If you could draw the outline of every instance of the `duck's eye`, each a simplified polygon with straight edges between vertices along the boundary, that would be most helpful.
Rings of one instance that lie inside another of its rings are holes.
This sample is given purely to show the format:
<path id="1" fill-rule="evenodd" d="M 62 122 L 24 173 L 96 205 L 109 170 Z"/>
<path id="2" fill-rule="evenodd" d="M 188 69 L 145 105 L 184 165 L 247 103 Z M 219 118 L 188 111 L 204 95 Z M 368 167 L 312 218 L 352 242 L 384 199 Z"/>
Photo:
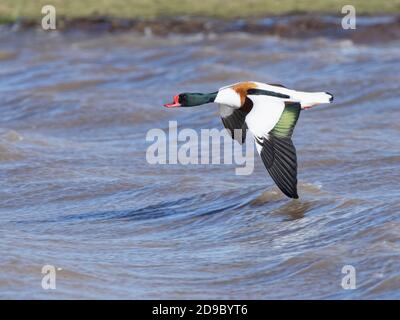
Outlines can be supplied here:
<path id="1" fill-rule="evenodd" d="M 183 94 L 181 94 L 179 98 L 179 102 L 182 104 L 186 103 L 187 101 L 187 95 Z"/>

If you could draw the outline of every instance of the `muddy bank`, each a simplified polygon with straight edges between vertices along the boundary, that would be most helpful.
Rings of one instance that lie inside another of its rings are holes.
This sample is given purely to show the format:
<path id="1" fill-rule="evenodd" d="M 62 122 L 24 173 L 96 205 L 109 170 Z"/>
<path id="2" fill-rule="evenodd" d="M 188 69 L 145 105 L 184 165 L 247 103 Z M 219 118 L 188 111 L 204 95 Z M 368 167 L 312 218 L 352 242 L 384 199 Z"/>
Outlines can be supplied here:
<path id="1" fill-rule="evenodd" d="M 122 19 L 106 17 L 93 17 L 72 19 L 59 17 L 57 21 L 57 30 L 64 32 L 78 31 L 89 32 L 113 32 L 134 31 L 148 35 L 166 36 L 172 34 L 195 34 L 199 33 L 210 34 L 218 34 L 234 32 L 243 32 L 252 34 L 280 36 L 286 38 L 302 38 L 325 37 L 337 39 L 350 39 L 354 42 L 359 43 L 394 41 L 400 39 L 400 15 L 366 16 L 357 17 L 357 23 L 356 30 L 344 30 L 341 25 L 342 16 L 290 15 L 267 17 L 260 19 L 248 19 L 226 20 L 206 18 L 181 17 L 152 20 L 145 20 Z M 40 23 L 33 20 L 22 19 L 12 24 L 6 26 L 15 30 L 22 30 L 40 28 Z"/>

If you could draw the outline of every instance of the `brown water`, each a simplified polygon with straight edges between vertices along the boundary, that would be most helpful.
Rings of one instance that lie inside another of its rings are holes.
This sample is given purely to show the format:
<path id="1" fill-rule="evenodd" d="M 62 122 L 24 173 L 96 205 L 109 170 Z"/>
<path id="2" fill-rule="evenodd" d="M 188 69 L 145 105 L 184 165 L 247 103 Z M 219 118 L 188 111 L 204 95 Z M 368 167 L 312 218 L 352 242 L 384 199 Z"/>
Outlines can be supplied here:
<path id="1" fill-rule="evenodd" d="M 0 34 L 0 174 L 2 185 L 0 192 L 0 298 L 241 298 L 341 298 L 400 298 L 400 111 L 399 42 L 357 45 L 346 39 L 334 40 L 323 38 L 297 40 L 238 33 L 234 34 L 155 37 L 146 37 L 133 32 L 116 34 L 46 33 L 39 31 L 13 32 L 3 29 Z M 299 162 L 299 200 L 291 200 L 281 195 L 257 157 L 252 176 L 234 175 L 235 165 L 151 165 L 146 162 L 146 133 L 153 128 L 167 129 L 169 120 L 176 120 L 180 128 L 222 128 L 215 105 L 170 111 L 160 106 L 182 91 L 208 92 L 241 79 L 283 84 L 301 90 L 329 91 L 335 95 L 335 104 L 302 112 L 294 136 Z M 43 290 L 41 268 L 47 264 L 57 266 L 57 290 Z M 356 290 L 344 290 L 341 285 L 343 265 L 353 265 L 356 269 Z"/>

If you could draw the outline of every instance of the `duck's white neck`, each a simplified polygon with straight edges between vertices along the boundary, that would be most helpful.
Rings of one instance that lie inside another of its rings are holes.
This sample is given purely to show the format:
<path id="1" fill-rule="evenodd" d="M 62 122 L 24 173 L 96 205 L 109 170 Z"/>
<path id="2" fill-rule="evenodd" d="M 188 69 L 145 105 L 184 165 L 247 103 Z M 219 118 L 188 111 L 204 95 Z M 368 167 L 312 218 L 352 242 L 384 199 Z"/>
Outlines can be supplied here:
<path id="1" fill-rule="evenodd" d="M 234 89 L 230 88 L 224 88 L 219 90 L 217 95 L 214 101 L 216 103 L 226 105 L 233 108 L 240 108 L 241 106 L 241 98 L 240 96 Z"/>

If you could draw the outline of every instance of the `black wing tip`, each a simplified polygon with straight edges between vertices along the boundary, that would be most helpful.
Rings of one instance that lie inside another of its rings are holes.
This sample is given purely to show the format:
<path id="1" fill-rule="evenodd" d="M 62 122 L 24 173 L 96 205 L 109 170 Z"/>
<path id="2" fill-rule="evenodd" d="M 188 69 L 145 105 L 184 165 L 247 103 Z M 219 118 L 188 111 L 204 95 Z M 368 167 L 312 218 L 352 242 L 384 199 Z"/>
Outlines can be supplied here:
<path id="1" fill-rule="evenodd" d="M 298 199 L 299 197 L 297 191 L 297 162 L 296 151 L 292 141 L 290 138 L 281 138 L 271 135 L 267 138 L 262 139 L 255 137 L 255 142 L 263 146 L 260 154 L 261 158 L 268 172 L 280 190 L 288 197 L 294 199 Z"/>
<path id="2" fill-rule="evenodd" d="M 290 195 L 287 196 L 290 198 L 295 199 L 299 199 L 299 197 L 297 193 Z"/>
<path id="3" fill-rule="evenodd" d="M 280 189 L 283 194 L 284 194 L 289 198 L 294 199 L 298 199 L 299 197 L 298 193 L 297 192 L 297 188 L 293 191 L 283 187 L 279 184 L 280 185 L 277 185 L 279 189 Z"/>

